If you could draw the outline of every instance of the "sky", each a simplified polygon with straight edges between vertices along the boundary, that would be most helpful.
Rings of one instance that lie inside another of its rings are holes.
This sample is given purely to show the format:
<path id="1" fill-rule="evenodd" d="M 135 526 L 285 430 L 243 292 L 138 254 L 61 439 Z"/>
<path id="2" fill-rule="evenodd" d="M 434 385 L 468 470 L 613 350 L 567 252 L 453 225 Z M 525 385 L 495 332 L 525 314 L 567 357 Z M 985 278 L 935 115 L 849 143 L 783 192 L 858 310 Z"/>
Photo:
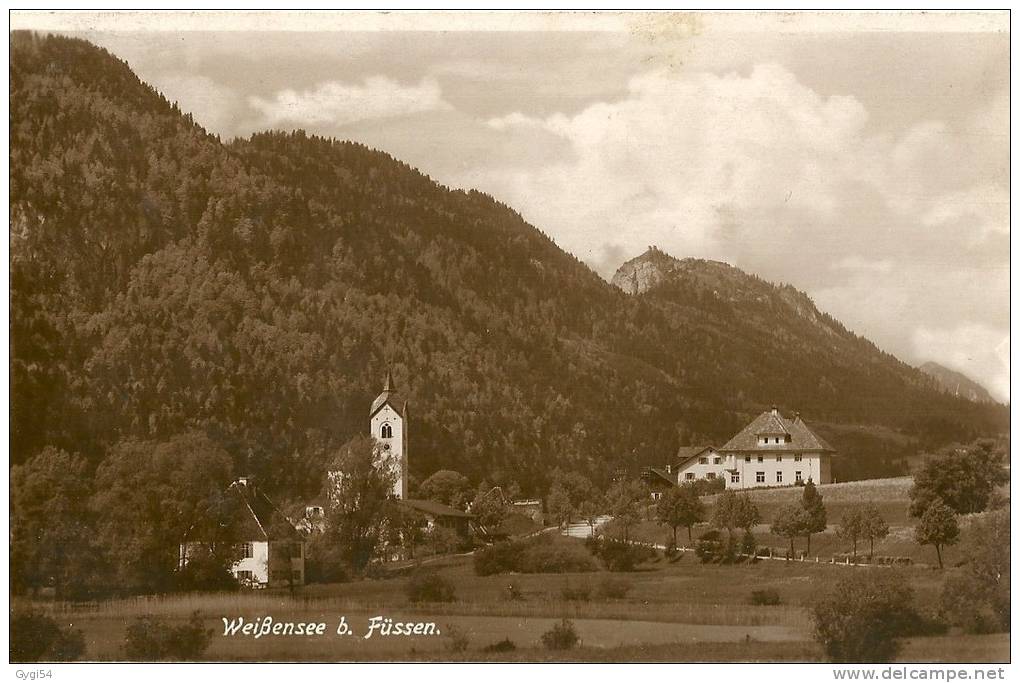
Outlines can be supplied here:
<path id="1" fill-rule="evenodd" d="M 187 15 L 183 16 L 83 15 L 62 23 L 50 15 L 23 20 L 78 34 L 108 49 L 213 133 L 229 138 L 267 129 L 294 129 L 359 141 L 392 154 L 448 186 L 480 189 L 507 204 L 607 279 L 621 263 L 654 245 L 675 256 L 716 259 L 807 292 L 820 308 L 908 363 L 935 361 L 978 380 L 1003 402 L 1009 398 L 1009 15 L 907 15 L 681 14 L 433 15 Z"/>

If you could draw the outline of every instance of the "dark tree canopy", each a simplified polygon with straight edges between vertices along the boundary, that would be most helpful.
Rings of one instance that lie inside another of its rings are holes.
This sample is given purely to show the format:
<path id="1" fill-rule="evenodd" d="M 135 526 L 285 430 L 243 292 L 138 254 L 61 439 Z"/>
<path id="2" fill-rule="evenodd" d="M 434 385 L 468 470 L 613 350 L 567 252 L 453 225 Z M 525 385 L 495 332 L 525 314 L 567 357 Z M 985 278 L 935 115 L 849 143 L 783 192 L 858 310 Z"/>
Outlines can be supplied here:
<path id="1" fill-rule="evenodd" d="M 980 440 L 967 446 L 951 445 L 925 458 L 923 466 L 914 476 L 914 483 L 910 491 L 911 503 L 910 512 L 912 516 L 921 517 L 935 499 L 939 499 L 958 514 L 965 514 L 984 511 L 988 506 L 994 492 L 997 487 L 1009 481 L 1009 476 L 1003 465 L 1005 453 L 993 440 Z"/>

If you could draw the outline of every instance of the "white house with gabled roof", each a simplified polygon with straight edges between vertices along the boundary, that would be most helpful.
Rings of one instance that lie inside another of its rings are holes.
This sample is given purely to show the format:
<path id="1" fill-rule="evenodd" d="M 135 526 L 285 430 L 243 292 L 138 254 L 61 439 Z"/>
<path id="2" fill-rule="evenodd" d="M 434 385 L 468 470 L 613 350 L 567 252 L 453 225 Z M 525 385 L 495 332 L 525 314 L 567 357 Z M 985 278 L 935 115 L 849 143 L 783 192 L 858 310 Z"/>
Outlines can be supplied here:
<path id="1" fill-rule="evenodd" d="M 723 462 L 727 488 L 748 488 L 796 485 L 811 480 L 818 485 L 832 483 L 831 460 L 836 451 L 802 420 L 799 413 L 795 413 L 793 419 L 784 418 L 774 406 L 770 410 L 765 411 L 719 449 Z"/>
<path id="2" fill-rule="evenodd" d="M 709 445 L 680 447 L 673 462 L 663 467 L 649 467 L 644 470 L 642 478 L 651 490 L 653 500 L 657 499 L 665 488 L 699 480 L 722 479 L 727 489 L 738 489 L 795 485 L 811 480 L 817 484 L 832 483 L 831 458 L 836 452 L 823 438 L 819 436 L 795 413 L 792 419 L 784 418 L 776 407 L 761 414 L 719 449 Z"/>

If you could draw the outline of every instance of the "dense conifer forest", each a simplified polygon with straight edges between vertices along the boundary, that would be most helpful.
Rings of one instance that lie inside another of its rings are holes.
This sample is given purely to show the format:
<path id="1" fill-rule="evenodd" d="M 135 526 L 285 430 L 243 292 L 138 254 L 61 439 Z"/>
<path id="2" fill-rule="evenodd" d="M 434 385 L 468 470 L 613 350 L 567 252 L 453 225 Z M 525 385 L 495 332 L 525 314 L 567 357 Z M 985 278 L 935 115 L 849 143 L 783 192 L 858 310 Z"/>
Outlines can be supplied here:
<path id="1" fill-rule="evenodd" d="M 553 468 L 582 471 L 605 483 L 618 471 L 666 461 L 683 441 L 723 442 L 773 402 L 785 412 L 798 411 L 844 454 L 834 465 L 840 479 L 896 473 L 910 452 L 1009 429 L 1006 407 L 977 404 L 939 392 L 931 379 L 850 332 L 791 287 L 770 284 L 722 264 L 693 260 L 649 292 L 631 296 L 610 285 L 510 208 L 481 193 L 449 189 L 389 155 L 356 143 L 291 132 L 263 132 L 246 139 L 223 142 L 134 75 L 126 63 L 82 40 L 15 32 L 10 65 L 11 464 L 19 464 L 48 448 L 82 456 L 90 477 L 106 458 L 148 444 L 182 443 L 185 434 L 230 458 L 234 473 L 252 473 L 281 498 L 298 500 L 318 492 L 324 465 L 341 444 L 367 430 L 368 406 L 391 367 L 399 391 L 411 402 L 411 474 L 420 481 L 440 468 L 458 470 L 475 482 L 517 481 L 526 495 L 542 495 Z"/>

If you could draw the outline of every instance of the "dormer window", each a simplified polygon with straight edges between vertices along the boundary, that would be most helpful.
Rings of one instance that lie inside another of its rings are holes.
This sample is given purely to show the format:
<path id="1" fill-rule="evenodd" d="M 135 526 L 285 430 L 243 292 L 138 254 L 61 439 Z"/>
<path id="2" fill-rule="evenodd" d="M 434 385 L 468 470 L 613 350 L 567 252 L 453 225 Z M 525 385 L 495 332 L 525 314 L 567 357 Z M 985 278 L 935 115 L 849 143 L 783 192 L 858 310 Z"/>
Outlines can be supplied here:
<path id="1" fill-rule="evenodd" d="M 381 438 L 387 439 L 388 438 L 392 438 L 393 434 L 391 425 L 388 423 L 384 423 L 381 428 L 380 434 Z"/>

